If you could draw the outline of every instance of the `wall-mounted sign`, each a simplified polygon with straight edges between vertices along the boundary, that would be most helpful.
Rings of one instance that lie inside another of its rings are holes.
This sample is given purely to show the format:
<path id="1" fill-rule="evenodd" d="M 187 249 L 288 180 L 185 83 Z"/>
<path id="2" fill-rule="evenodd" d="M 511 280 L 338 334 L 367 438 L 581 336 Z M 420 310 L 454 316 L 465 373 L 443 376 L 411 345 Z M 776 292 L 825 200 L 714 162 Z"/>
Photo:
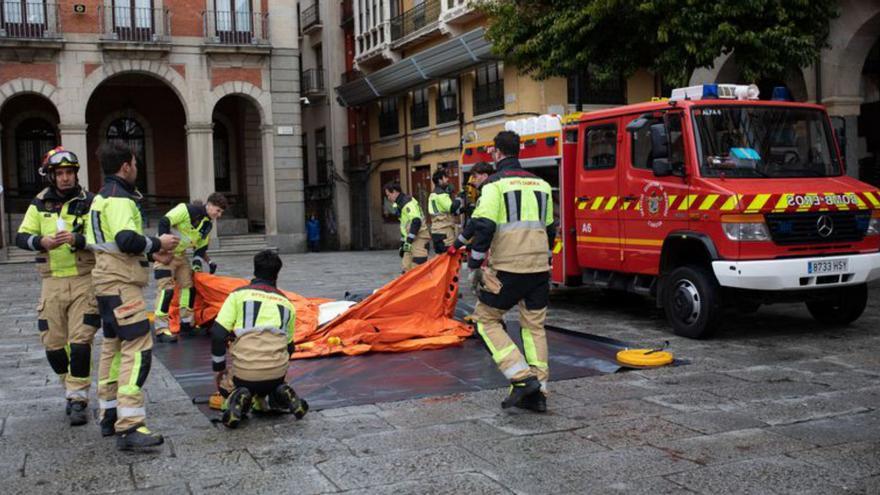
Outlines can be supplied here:
<path id="1" fill-rule="evenodd" d="M 74 4 L 73 9 L 75 14 L 84 14 L 86 11 L 86 5 L 82 4 Z"/>
<path id="2" fill-rule="evenodd" d="M 294 134 L 294 130 L 293 126 L 278 126 L 277 129 L 277 134 L 280 135 L 292 135 Z"/>

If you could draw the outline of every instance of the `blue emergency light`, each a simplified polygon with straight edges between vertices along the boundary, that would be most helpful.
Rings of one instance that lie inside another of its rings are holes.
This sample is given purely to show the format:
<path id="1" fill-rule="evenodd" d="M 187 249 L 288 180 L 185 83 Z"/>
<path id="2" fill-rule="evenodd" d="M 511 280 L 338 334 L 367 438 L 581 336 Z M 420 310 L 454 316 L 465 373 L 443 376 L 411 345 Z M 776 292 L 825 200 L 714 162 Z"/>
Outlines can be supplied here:
<path id="1" fill-rule="evenodd" d="M 773 88 L 772 93 L 771 100 L 776 101 L 793 101 L 793 98 L 788 88 L 784 86 L 777 86 Z"/>

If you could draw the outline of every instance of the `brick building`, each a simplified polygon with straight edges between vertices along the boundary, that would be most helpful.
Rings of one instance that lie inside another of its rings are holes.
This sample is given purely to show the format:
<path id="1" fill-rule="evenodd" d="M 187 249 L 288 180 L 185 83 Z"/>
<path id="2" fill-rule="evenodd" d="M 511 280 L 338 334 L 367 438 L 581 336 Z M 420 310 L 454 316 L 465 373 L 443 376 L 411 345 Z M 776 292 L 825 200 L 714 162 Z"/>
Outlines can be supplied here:
<path id="1" fill-rule="evenodd" d="M 145 194 L 145 215 L 154 220 L 176 202 L 204 197 L 215 189 L 227 193 L 234 204 L 219 226 L 221 247 L 225 235 L 250 233 L 283 251 L 302 250 L 304 245 L 304 204 L 301 160 L 298 44 L 294 3 L 281 0 L 96 0 L 6 0 L 0 3 L 0 164 L 4 189 L 2 243 L 6 245 L 31 197 L 42 187 L 37 170 L 42 153 L 59 143 L 78 154 L 82 163 L 80 182 L 97 191 L 103 178 L 94 152 L 105 139 L 126 142 L 135 149 L 140 163 L 139 189 Z"/>

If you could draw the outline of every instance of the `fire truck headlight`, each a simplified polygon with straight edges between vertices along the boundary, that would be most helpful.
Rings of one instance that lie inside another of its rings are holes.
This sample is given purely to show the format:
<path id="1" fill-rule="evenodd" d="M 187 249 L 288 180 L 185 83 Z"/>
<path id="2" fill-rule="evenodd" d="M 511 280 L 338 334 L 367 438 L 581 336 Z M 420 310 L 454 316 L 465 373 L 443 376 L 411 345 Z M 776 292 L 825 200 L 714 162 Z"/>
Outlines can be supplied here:
<path id="1" fill-rule="evenodd" d="M 771 239 L 768 228 L 761 215 L 731 215 L 722 217 L 722 226 L 725 234 L 731 241 L 770 241 Z"/>

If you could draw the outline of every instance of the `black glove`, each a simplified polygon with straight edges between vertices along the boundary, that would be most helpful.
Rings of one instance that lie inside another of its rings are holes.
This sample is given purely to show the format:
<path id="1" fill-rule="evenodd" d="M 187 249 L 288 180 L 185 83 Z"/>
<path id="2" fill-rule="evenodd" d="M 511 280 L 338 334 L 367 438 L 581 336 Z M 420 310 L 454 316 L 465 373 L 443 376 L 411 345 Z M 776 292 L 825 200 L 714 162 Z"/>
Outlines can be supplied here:
<path id="1" fill-rule="evenodd" d="M 434 240 L 434 249 L 435 253 L 439 254 L 443 254 L 446 250 L 447 249 L 445 245 L 444 239 L 437 239 L 439 240 Z"/>
<path id="2" fill-rule="evenodd" d="M 209 264 L 209 272 L 210 274 L 214 274 L 216 272 L 217 268 L 218 267 L 216 263 L 212 261 L 210 261 Z"/>
<path id="3" fill-rule="evenodd" d="M 400 247 L 399 248 L 399 254 L 400 258 L 403 258 L 404 256 L 405 251 L 404 250 L 404 243 L 401 243 Z"/>

